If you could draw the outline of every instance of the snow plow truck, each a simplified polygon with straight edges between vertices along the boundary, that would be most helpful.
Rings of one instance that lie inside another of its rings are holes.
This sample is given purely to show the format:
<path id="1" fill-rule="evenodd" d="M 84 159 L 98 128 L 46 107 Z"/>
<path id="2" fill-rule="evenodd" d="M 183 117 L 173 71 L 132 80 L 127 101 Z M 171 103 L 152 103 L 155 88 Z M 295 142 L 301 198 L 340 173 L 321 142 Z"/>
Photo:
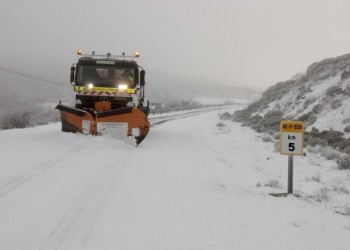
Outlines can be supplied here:
<path id="1" fill-rule="evenodd" d="M 61 103 L 56 106 L 60 113 L 62 125 L 62 131 L 69 132 L 96 135 L 107 135 L 118 138 L 133 136 L 136 140 L 137 146 L 146 137 L 150 128 L 150 124 L 147 118 L 149 110 L 149 102 L 144 107 L 145 81 L 145 71 L 134 59 L 139 57 L 139 52 L 135 52 L 132 56 L 121 55 L 115 56 L 108 53 L 105 55 L 96 55 L 94 51 L 90 54 L 82 54 L 81 49 L 76 52 L 80 57 L 77 62 L 71 66 L 70 81 L 73 86 L 76 93 L 75 107 L 66 106 Z"/>

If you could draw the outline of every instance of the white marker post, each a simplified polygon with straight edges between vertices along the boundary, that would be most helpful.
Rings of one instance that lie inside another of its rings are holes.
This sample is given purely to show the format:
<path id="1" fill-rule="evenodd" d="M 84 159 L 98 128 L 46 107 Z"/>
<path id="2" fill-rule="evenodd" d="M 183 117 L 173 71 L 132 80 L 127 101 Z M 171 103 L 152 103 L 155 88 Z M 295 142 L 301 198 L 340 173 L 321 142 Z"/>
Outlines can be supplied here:
<path id="1" fill-rule="evenodd" d="M 293 155 L 303 155 L 303 143 L 304 129 L 304 125 L 302 121 L 295 121 L 285 120 L 280 122 L 280 153 L 283 155 L 288 155 L 288 193 L 293 194 Z"/>

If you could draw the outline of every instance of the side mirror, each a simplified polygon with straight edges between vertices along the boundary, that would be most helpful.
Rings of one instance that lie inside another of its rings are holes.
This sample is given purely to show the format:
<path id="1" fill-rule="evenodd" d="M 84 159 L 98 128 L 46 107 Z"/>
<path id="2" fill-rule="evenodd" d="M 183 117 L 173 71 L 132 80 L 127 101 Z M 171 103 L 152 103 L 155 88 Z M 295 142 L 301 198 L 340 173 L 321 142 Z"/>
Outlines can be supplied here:
<path id="1" fill-rule="evenodd" d="M 136 66 L 135 69 L 135 76 L 134 83 L 137 84 L 139 83 L 139 70 Z"/>
<path id="2" fill-rule="evenodd" d="M 146 72 L 143 70 L 141 70 L 140 75 L 140 86 L 142 86 L 142 88 L 145 84 L 145 76 Z"/>
<path id="3" fill-rule="evenodd" d="M 75 80 L 75 71 L 76 67 L 74 66 L 71 67 L 70 81 L 72 84 Z"/>

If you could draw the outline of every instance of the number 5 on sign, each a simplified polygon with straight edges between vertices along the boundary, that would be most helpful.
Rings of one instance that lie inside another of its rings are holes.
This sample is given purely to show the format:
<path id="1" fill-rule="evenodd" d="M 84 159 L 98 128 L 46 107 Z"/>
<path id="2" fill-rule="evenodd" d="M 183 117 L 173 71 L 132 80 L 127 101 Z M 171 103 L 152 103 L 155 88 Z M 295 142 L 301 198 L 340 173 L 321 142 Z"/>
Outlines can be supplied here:
<path id="1" fill-rule="evenodd" d="M 303 143 L 304 125 L 302 121 L 291 121 L 285 120 L 280 122 L 280 153 L 284 155 L 302 155 L 303 153 Z"/>

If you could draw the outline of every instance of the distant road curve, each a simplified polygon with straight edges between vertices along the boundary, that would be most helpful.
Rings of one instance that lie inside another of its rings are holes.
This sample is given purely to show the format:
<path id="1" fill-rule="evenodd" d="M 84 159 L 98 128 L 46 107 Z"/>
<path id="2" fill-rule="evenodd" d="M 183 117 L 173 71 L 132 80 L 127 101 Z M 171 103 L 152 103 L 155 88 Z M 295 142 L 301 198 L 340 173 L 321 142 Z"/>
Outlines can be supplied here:
<path id="1" fill-rule="evenodd" d="M 198 109 L 185 112 L 181 113 L 165 115 L 166 116 L 154 117 L 150 117 L 149 120 L 151 124 L 151 126 L 155 126 L 172 120 L 184 118 L 197 115 L 200 114 L 217 110 L 218 111 L 227 108 L 226 106 L 224 107 L 213 107 Z"/>

